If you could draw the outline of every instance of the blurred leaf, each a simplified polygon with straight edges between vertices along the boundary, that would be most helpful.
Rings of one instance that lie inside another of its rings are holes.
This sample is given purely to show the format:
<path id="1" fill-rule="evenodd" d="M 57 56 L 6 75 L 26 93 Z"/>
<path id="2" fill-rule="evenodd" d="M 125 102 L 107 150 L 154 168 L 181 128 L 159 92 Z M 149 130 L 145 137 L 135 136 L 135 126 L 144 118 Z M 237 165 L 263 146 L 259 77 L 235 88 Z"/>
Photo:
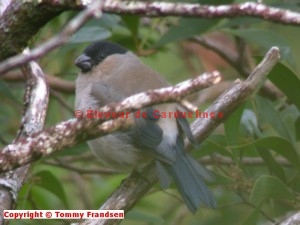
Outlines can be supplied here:
<path id="1" fill-rule="evenodd" d="M 218 28 L 222 29 L 223 28 L 229 28 L 247 26 L 257 24 L 262 22 L 262 19 L 258 18 L 248 17 L 240 17 L 238 18 L 234 18 L 230 19 L 223 23 L 218 26 Z"/>
<path id="2" fill-rule="evenodd" d="M 68 206 L 65 193 L 60 181 L 50 172 L 45 170 L 38 172 L 35 174 L 34 175 L 39 178 L 38 182 L 36 182 L 36 186 L 42 187 L 52 193 L 59 198 L 66 208 L 68 208 Z"/>
<path id="3" fill-rule="evenodd" d="M 0 97 L 1 95 L 6 97 L 18 103 L 19 103 L 19 102 L 12 92 L 11 91 L 11 90 L 3 80 L 0 80 Z"/>
<path id="4" fill-rule="evenodd" d="M 286 106 L 280 111 L 280 115 L 281 119 L 285 125 L 285 126 L 289 128 L 288 131 L 293 140 L 297 140 L 296 124 L 297 120 L 300 116 L 300 112 L 298 108 L 293 104 L 291 105 Z"/>
<path id="5" fill-rule="evenodd" d="M 296 105 L 299 110 L 300 110 L 300 100 L 299 95 L 300 85 L 300 81 L 296 74 L 292 72 L 289 68 L 288 68 L 279 62 L 273 69 L 268 76 L 268 77 L 272 82 L 275 85 Z"/>
<path id="6" fill-rule="evenodd" d="M 300 173 L 294 173 L 296 174 L 292 177 L 293 178 L 289 180 L 289 188 L 290 186 L 295 194 L 296 192 L 299 193 L 300 191 Z"/>
<path id="7" fill-rule="evenodd" d="M 174 41 L 180 41 L 194 36 L 203 33 L 214 26 L 215 25 L 221 20 L 219 19 L 209 19 L 189 18 L 180 18 L 178 26 L 172 26 L 154 45 L 154 47 L 160 47 Z"/>
<path id="8" fill-rule="evenodd" d="M 31 188 L 31 186 L 32 184 L 30 179 L 29 182 L 25 183 L 18 194 L 18 202 L 16 210 L 17 209 L 30 209 L 28 210 L 35 209 L 32 206 L 32 202 L 28 201 L 28 198 L 30 194 Z"/>
<path id="9" fill-rule="evenodd" d="M 258 147 L 258 151 L 265 162 L 271 173 L 271 174 L 274 173 L 274 175 L 275 175 L 283 181 L 285 182 L 286 181 L 286 177 L 283 169 L 281 165 L 277 163 L 273 156 L 268 149 L 264 148 Z"/>
<path id="10" fill-rule="evenodd" d="M 291 137 L 288 131 L 289 128 L 285 126 L 285 125 L 281 119 L 279 114 L 277 110 L 275 110 L 271 102 L 270 101 L 259 96 L 257 96 L 255 97 L 255 101 L 257 108 L 257 112 L 258 112 L 260 117 L 261 117 L 266 121 L 276 130 L 279 135 L 288 140 L 292 143 L 294 143 L 295 140 Z"/>
<path id="11" fill-rule="evenodd" d="M 213 186 L 223 186 L 232 185 L 233 182 L 236 182 L 231 179 L 233 178 L 228 177 L 225 175 L 221 175 L 216 173 L 212 173 L 212 171 L 210 171 L 212 175 L 213 178 L 212 181 L 208 182 Z"/>
<path id="12" fill-rule="evenodd" d="M 278 154 L 284 157 L 293 164 L 296 168 L 300 169 L 300 166 L 299 157 L 296 150 L 292 144 L 287 140 L 281 137 L 273 137 L 275 136 L 271 137 L 262 138 L 253 143 L 260 147 L 268 148 L 272 150 Z"/>
<path id="13" fill-rule="evenodd" d="M 245 104 L 244 104 L 238 108 L 230 117 L 225 123 L 224 125 L 226 137 L 227 141 L 229 145 L 235 145 L 237 144 L 237 140 L 239 136 L 239 131 L 241 118 L 243 114 L 244 110 Z"/>
<path id="14" fill-rule="evenodd" d="M 149 213 L 135 209 L 133 209 L 127 214 L 127 218 L 130 219 L 131 219 L 145 223 L 161 225 L 165 224 L 165 223 L 164 219 L 157 215 L 153 215 L 152 213 Z"/>
<path id="15" fill-rule="evenodd" d="M 295 197 L 284 183 L 277 178 L 272 176 L 266 175 L 262 175 L 256 180 L 252 189 L 250 197 L 252 202 L 257 205 L 262 203 L 263 201 L 273 199 L 278 199 L 293 200 L 296 198 Z"/>
<path id="16" fill-rule="evenodd" d="M 276 2 L 272 4 L 269 5 L 275 7 L 279 8 L 286 9 L 287 9 L 295 11 L 300 11 L 299 2 L 297 1 L 293 1 L 295 2 Z"/>
<path id="17" fill-rule="evenodd" d="M 70 40 L 70 43 L 77 43 L 88 42 L 92 42 L 105 39 L 111 36 L 111 32 L 105 28 L 97 27 L 83 27 L 72 36 Z"/>
<path id="18" fill-rule="evenodd" d="M 240 30 L 226 29 L 225 31 L 232 34 L 242 38 L 265 48 L 265 50 L 269 50 L 271 47 L 276 46 L 280 49 L 281 58 L 292 68 L 295 69 L 296 67 L 296 62 L 292 54 L 291 50 L 287 41 L 277 33 L 270 30 L 253 28 L 248 28 L 250 29 L 238 29 Z"/>
<path id="19" fill-rule="evenodd" d="M 138 30 L 139 26 L 140 16 L 134 15 L 123 15 L 122 17 L 123 21 L 128 29 L 129 29 L 133 37 L 136 38 L 138 35 Z"/>
<path id="20" fill-rule="evenodd" d="M 192 154 L 198 157 L 200 157 L 214 153 L 218 153 L 222 155 L 232 157 L 232 156 L 231 152 L 227 149 L 226 148 L 227 145 L 226 138 L 224 135 L 212 135 L 202 143 L 201 144 L 199 147 L 199 151 L 197 150 L 192 152 Z"/>
<path id="21" fill-rule="evenodd" d="M 88 21 L 84 26 L 85 27 L 98 27 L 103 28 L 110 29 L 110 30 L 116 27 L 118 27 L 121 20 L 120 16 L 117 15 L 104 13 L 100 18 L 94 18 Z"/>
<path id="22" fill-rule="evenodd" d="M 260 211 L 259 207 L 256 207 L 248 216 L 245 220 L 246 221 L 243 221 L 242 225 L 252 225 L 257 224 L 258 219 L 260 212 Z"/>
<path id="23" fill-rule="evenodd" d="M 67 148 L 62 151 L 55 152 L 55 153 L 48 157 L 54 158 L 56 157 L 60 158 L 66 156 L 77 156 L 85 153 L 89 151 L 90 151 L 89 147 L 88 147 L 86 142 L 82 142 L 74 146 Z"/>
<path id="24" fill-rule="evenodd" d="M 300 140 L 300 116 L 296 121 L 295 123 L 296 137 L 297 140 Z"/>

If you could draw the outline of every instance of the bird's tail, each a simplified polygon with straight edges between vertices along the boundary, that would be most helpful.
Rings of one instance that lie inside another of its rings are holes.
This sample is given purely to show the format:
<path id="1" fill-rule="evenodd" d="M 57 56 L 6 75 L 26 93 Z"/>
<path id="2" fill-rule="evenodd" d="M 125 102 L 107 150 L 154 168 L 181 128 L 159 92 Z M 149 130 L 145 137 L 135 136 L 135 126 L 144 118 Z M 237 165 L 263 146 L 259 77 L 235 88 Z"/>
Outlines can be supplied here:
<path id="1" fill-rule="evenodd" d="M 172 165 L 157 161 L 158 175 L 161 182 L 162 188 L 167 188 L 169 185 L 168 178 L 167 174 L 171 175 L 181 195 L 189 209 L 194 213 L 202 205 L 207 205 L 205 206 L 216 208 L 216 202 L 212 194 L 205 184 L 204 179 L 209 179 L 210 177 L 207 170 L 203 167 L 193 158 L 182 151 L 177 151 L 177 155 L 176 160 Z"/>

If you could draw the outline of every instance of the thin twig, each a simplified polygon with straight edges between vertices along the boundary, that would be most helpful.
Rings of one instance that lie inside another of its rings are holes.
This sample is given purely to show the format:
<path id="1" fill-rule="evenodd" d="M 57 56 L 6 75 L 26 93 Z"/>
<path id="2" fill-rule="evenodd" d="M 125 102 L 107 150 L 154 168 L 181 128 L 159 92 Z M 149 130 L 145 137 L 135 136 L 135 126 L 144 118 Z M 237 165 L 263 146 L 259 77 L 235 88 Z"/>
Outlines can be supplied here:
<path id="1" fill-rule="evenodd" d="M 84 169 L 68 164 L 67 164 L 60 160 L 57 160 L 57 162 L 47 161 L 42 162 L 47 165 L 49 165 L 62 168 L 76 172 L 80 174 L 98 174 L 107 175 L 116 174 L 120 173 L 120 172 L 109 169 Z"/>
<path id="2" fill-rule="evenodd" d="M 75 90 L 75 83 L 74 81 L 64 80 L 58 77 L 50 75 L 46 75 L 47 82 L 50 88 L 56 91 L 57 91 L 68 94 L 74 94 Z M 7 73 L 0 77 L 2 79 L 7 82 L 24 82 L 25 80 L 22 74 L 18 71 L 12 71 L 8 73 Z"/>

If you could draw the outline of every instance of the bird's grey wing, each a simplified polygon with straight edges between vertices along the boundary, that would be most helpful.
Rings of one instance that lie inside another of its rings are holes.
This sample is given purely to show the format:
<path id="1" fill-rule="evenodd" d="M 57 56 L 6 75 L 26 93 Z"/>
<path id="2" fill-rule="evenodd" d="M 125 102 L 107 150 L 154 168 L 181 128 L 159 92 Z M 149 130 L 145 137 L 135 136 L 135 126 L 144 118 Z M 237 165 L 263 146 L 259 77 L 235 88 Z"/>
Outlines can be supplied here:
<path id="1" fill-rule="evenodd" d="M 93 97 L 97 102 L 99 107 L 101 107 L 107 104 L 114 102 L 118 102 L 123 100 L 123 99 L 113 87 L 102 82 L 97 82 L 93 84 L 91 90 L 91 97 Z"/>
<path id="2" fill-rule="evenodd" d="M 157 111 L 150 107 L 141 110 L 140 114 L 146 113 L 146 116 L 141 116 L 138 118 L 135 117 L 134 120 L 135 122 L 131 129 L 131 135 L 133 139 L 133 144 L 138 148 L 145 151 L 151 155 L 158 160 L 166 163 L 170 164 L 174 162 L 175 158 L 174 152 L 166 145 L 162 148 L 164 142 L 163 137 L 163 131 L 157 123 L 160 118 L 158 114 L 154 115 Z"/>

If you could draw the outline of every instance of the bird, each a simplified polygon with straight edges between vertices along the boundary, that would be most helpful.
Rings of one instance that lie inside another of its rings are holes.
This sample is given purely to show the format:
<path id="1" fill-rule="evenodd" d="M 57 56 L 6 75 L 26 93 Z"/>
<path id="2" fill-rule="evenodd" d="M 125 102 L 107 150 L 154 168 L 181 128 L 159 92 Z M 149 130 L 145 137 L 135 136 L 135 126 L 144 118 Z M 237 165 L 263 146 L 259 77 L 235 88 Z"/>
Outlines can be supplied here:
<path id="1" fill-rule="evenodd" d="M 202 205 L 211 208 L 216 208 L 216 201 L 212 193 L 205 184 L 206 180 L 212 177 L 210 172 L 184 151 L 184 137 L 187 137 L 190 141 L 195 142 L 195 139 L 190 128 L 189 124 L 185 118 L 161 118 L 159 112 L 173 112 L 177 110 L 181 110 L 180 105 L 173 103 L 165 103 L 141 109 L 141 112 L 148 116 L 142 117 L 137 117 L 133 116 L 132 122 L 127 130 L 117 131 L 113 133 L 87 141 L 88 146 L 97 157 L 105 164 L 121 171 L 127 172 L 141 166 L 154 159 L 156 164 L 157 175 L 162 188 L 167 189 L 173 181 L 187 206 L 190 211 L 194 214 Z M 134 53 L 127 49 L 116 43 L 105 40 L 101 40 L 92 43 L 87 46 L 81 55 L 76 58 L 75 64 L 80 70 L 76 80 L 75 109 L 85 111 L 91 108 L 96 109 L 111 103 L 117 103 L 130 96 L 141 92 L 170 86 L 170 84 L 157 72 L 141 61 Z"/>

